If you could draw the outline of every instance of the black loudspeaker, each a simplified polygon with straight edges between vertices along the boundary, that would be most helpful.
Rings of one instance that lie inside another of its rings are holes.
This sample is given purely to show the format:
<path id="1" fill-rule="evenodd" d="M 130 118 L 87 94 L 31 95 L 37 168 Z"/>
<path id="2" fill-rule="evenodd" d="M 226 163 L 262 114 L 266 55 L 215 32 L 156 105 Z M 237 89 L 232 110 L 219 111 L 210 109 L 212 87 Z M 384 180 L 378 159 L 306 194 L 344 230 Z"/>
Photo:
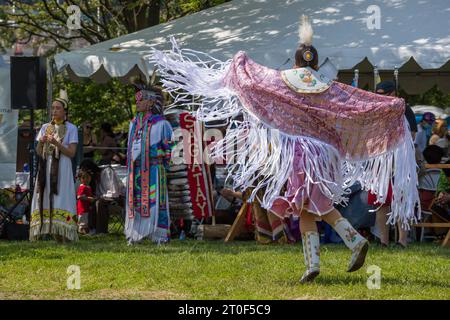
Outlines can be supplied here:
<path id="1" fill-rule="evenodd" d="M 45 109 L 47 106 L 47 93 L 46 60 L 44 57 L 28 56 L 11 56 L 11 70 L 10 74 L 11 84 L 11 105 L 12 109 Z"/>

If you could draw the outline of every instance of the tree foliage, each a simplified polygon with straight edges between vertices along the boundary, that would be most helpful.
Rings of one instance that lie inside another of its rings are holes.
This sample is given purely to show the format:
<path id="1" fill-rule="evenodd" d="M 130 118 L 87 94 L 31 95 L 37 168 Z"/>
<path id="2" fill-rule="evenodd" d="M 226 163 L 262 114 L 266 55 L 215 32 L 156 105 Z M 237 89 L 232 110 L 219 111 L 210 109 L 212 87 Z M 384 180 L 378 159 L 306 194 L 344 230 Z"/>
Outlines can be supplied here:
<path id="1" fill-rule="evenodd" d="M 229 1 L 230 0 L 141 0 L 133 1 L 111 0 L 94 0 L 90 1 L 78 0 L 16 1 L 6 0 L 7 6 L 0 6 L 0 30 L 2 37 L 0 44 L 5 52 L 12 47 L 14 42 L 19 41 L 30 46 L 46 46 L 45 55 L 49 57 L 60 51 L 67 51 L 81 46 L 94 44 L 177 18 Z M 77 125 L 89 119 L 97 129 L 102 122 L 109 122 L 118 129 L 126 128 L 129 120 L 133 115 L 134 91 L 130 86 L 125 86 L 116 80 L 112 80 L 106 84 L 97 84 L 88 79 L 80 83 L 73 82 L 63 73 L 57 76 L 53 84 L 55 97 L 59 94 L 59 89 L 66 88 L 70 101 L 70 119 Z M 68 30 L 67 23 L 71 13 L 67 8 L 71 5 L 79 6 L 81 13 L 81 30 Z M 36 118 L 38 123 L 45 119 L 45 112 L 39 111 Z M 28 112 L 21 112 L 21 119 L 28 118 Z"/>
<path id="2" fill-rule="evenodd" d="M 3 15 L 0 24 L 0 30 L 20 30 L 23 38 L 37 37 L 41 43 L 47 43 L 60 50 L 68 51 L 78 43 L 93 44 L 111 39 L 187 15 L 228 1 L 226 0 L 136 0 L 132 1 L 126 0 L 65 0 L 23 1 L 5 0 L 9 6 L 2 7 Z M 69 29 L 68 25 L 73 19 L 75 12 L 69 6 L 77 6 L 81 12 L 80 28 L 76 30 Z"/>
<path id="3" fill-rule="evenodd" d="M 435 86 L 429 90 L 421 95 L 408 95 L 401 91 L 401 96 L 406 99 L 406 100 L 411 106 L 420 105 L 427 105 L 440 107 L 446 109 L 444 108 L 450 107 L 450 94 L 445 94 L 439 90 L 437 86 Z"/>
<path id="4" fill-rule="evenodd" d="M 105 84 L 96 84 L 92 80 L 87 79 L 81 82 L 73 82 L 67 79 L 59 79 L 53 89 L 53 96 L 59 96 L 59 90 L 63 88 L 67 90 L 69 100 L 69 117 L 71 122 L 80 125 L 84 122 L 88 121 L 92 123 L 94 128 L 100 128 L 101 123 L 108 122 L 118 130 L 127 130 L 129 122 L 134 114 L 134 95 L 135 91 L 131 86 L 123 85 L 117 80 L 112 80 Z"/>
<path id="5" fill-rule="evenodd" d="M 44 54 L 50 57 L 56 52 L 93 44 L 111 39 L 161 23 L 182 17 L 229 1 L 229 0 L 115 0 L 67 0 L 21 1 L 5 0 L 6 5 L 0 5 L 0 50 L 7 51 L 17 40 L 35 47 L 45 45 L 47 49 Z M 66 88 L 71 102 L 71 119 L 74 123 L 79 124 L 89 119 L 97 128 L 102 122 L 109 122 L 116 126 L 125 128 L 133 114 L 133 103 L 134 92 L 132 88 L 125 86 L 114 80 L 106 84 L 97 84 L 89 80 L 78 83 L 71 82 L 64 74 L 56 77 L 54 83 L 54 96 L 58 95 L 59 88 Z M 403 95 L 411 105 L 422 104 L 444 107 L 450 106 L 450 95 L 446 95 L 435 88 L 420 96 L 409 96 Z M 81 30 L 68 30 L 67 22 L 71 14 L 67 9 L 71 4 L 80 7 L 81 17 Z M 43 112 L 38 112 L 38 119 L 44 118 Z"/>

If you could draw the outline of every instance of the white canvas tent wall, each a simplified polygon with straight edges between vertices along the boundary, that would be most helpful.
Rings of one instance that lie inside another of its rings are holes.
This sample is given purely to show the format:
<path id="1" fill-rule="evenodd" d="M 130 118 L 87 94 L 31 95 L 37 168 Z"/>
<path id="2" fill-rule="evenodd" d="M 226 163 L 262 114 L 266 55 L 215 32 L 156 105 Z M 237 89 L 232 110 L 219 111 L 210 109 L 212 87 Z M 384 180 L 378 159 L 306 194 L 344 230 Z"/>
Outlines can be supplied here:
<path id="1" fill-rule="evenodd" d="M 372 66 L 376 64 L 381 71 L 382 78 L 386 75 L 383 71 L 400 67 L 400 85 L 408 85 L 410 93 L 421 93 L 436 84 L 445 92 L 450 92 L 450 2 L 446 0 L 350 0 L 346 1 L 308 0 L 236 0 L 207 10 L 82 49 L 56 55 L 55 60 L 59 72 L 66 67 L 72 77 L 90 77 L 99 82 L 105 82 L 110 76 L 126 80 L 131 74 L 141 73 L 149 78 L 153 68 L 146 60 L 151 48 L 170 49 L 169 36 L 175 36 L 180 45 L 208 53 L 220 59 L 230 59 L 238 50 L 244 50 L 257 62 L 273 68 L 287 69 L 293 65 L 293 55 L 298 43 L 297 33 L 300 14 L 308 14 L 312 19 L 315 33 L 314 44 L 318 50 L 321 63 L 327 56 L 337 69 L 342 70 L 343 79 L 348 82 L 356 65 L 360 70 L 360 83 L 370 82 Z M 377 5 L 381 11 L 381 29 L 369 30 L 366 19 L 372 14 L 366 11 L 370 5 Z"/>
<path id="2" fill-rule="evenodd" d="M 16 161 L 17 151 L 18 129 L 18 110 L 11 110 L 10 79 L 10 65 L 4 61 L 1 55 L 0 57 L 0 188 L 5 188 L 14 187 L 16 182 Z"/>

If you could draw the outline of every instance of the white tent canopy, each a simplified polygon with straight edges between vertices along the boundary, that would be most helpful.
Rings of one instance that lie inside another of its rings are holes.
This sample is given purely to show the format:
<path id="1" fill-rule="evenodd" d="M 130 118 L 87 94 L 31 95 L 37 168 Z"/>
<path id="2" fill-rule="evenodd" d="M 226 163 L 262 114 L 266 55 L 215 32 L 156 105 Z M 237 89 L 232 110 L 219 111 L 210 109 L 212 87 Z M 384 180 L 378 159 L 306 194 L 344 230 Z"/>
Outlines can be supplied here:
<path id="1" fill-rule="evenodd" d="M 11 103 L 10 70 L 10 65 L 4 62 L 2 56 L 0 56 L 0 188 L 8 188 L 15 185 L 16 181 L 16 161 L 17 151 L 18 129 L 18 110 L 11 110 Z"/>
<path id="2" fill-rule="evenodd" d="M 208 53 L 219 59 L 229 59 L 239 50 L 245 50 L 252 59 L 261 64 L 274 68 L 287 69 L 293 65 L 293 56 L 298 43 L 299 16 L 304 13 L 311 17 L 314 29 L 314 45 L 318 49 L 321 63 L 328 57 L 335 67 L 340 70 L 352 68 L 367 57 L 371 65 L 376 65 L 381 69 L 392 69 L 396 66 L 400 67 L 412 58 L 417 62 L 416 69 L 438 69 L 443 67 L 442 71 L 450 72 L 450 64 L 446 64 L 450 58 L 450 2 L 446 0 L 351 0 L 347 1 L 307 0 L 236 0 L 163 24 L 159 25 L 75 51 L 60 53 L 54 57 L 59 72 L 68 66 L 71 76 L 91 77 L 100 82 L 105 81 L 110 77 L 117 77 L 125 79 L 130 75 L 140 71 L 147 77 L 151 75 L 153 67 L 146 60 L 151 48 L 170 49 L 169 37 L 173 35 L 181 46 Z M 380 8 L 380 29 L 369 29 L 367 24 L 368 18 L 374 13 L 367 8 L 374 5 Z"/>

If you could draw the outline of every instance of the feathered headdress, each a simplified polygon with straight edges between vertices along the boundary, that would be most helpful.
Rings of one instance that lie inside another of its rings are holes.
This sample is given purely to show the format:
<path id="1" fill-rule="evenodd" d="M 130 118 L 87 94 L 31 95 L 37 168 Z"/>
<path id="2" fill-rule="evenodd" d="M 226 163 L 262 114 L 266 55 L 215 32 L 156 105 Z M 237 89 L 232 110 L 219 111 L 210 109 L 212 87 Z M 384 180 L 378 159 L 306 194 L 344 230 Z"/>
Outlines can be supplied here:
<path id="1" fill-rule="evenodd" d="M 300 44 L 303 44 L 307 46 L 311 46 L 312 45 L 313 35 L 313 30 L 308 16 L 304 15 L 303 14 L 300 18 L 299 35 L 299 40 Z"/>
<path id="2" fill-rule="evenodd" d="M 67 113 L 68 107 L 68 95 L 66 90 L 65 89 L 61 89 L 60 92 L 59 97 L 55 98 L 55 102 L 56 101 L 60 102 L 63 106 Z"/>
<path id="3" fill-rule="evenodd" d="M 299 39 L 300 43 L 296 53 L 296 63 L 300 66 L 308 66 L 316 68 L 318 61 L 318 54 L 316 49 L 312 45 L 313 35 L 313 31 L 312 26 L 309 19 L 307 15 L 302 15 L 300 18 L 299 35 Z"/>
<path id="4" fill-rule="evenodd" d="M 145 83 L 140 77 L 135 77 L 130 79 L 131 82 L 134 86 L 136 91 L 135 96 L 137 102 L 145 100 L 154 101 L 154 103 L 151 110 L 153 114 L 162 114 L 163 112 L 164 97 L 161 89 L 153 84 L 155 80 L 153 76 L 150 84 Z"/>

